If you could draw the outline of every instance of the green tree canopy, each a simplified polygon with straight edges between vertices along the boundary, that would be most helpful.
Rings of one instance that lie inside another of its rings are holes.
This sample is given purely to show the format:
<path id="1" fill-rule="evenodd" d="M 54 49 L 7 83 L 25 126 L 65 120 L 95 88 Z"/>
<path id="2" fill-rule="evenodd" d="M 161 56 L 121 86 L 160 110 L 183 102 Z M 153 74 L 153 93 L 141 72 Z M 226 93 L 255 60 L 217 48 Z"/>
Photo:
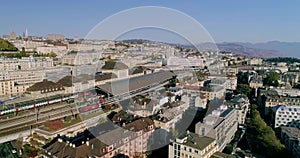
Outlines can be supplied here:
<path id="1" fill-rule="evenodd" d="M 285 147 L 277 138 L 272 128 L 268 126 L 267 125 L 261 117 L 260 114 L 257 109 L 257 105 L 251 105 L 251 108 L 250 121 L 248 124 L 247 134 L 250 135 L 252 139 L 248 139 L 249 143 L 251 144 L 252 148 L 253 151 L 261 154 L 267 157 L 289 157 L 289 154 Z"/>
<path id="2" fill-rule="evenodd" d="M 266 78 L 265 78 L 263 83 L 264 83 L 265 86 L 272 86 L 277 87 L 279 86 L 279 82 L 278 81 L 280 78 L 280 74 L 276 72 L 271 72 L 269 73 L 268 73 Z"/>
<path id="3" fill-rule="evenodd" d="M 46 53 L 46 54 L 34 52 L 33 55 L 35 57 L 50 57 L 54 58 L 58 55 L 54 52 Z"/>
<path id="4" fill-rule="evenodd" d="M 273 58 L 265 59 L 266 62 L 285 62 L 289 64 L 296 62 L 300 63 L 300 59 L 296 58 L 288 57 L 276 57 L 278 58 Z"/>
<path id="5" fill-rule="evenodd" d="M 56 53 L 52 52 L 51 52 L 47 55 L 50 57 L 54 58 L 58 55 Z"/>
<path id="6" fill-rule="evenodd" d="M 249 96 L 250 96 L 251 92 L 252 89 L 246 84 L 238 84 L 236 89 L 236 93 L 239 94 L 243 94 Z"/>
<path id="7" fill-rule="evenodd" d="M 18 50 L 13 44 L 6 40 L 0 39 L 0 51 L 17 51 Z"/>
<path id="8" fill-rule="evenodd" d="M 248 84 L 248 79 L 247 74 L 240 71 L 239 71 L 236 76 L 237 76 L 238 83 L 243 84 Z"/>

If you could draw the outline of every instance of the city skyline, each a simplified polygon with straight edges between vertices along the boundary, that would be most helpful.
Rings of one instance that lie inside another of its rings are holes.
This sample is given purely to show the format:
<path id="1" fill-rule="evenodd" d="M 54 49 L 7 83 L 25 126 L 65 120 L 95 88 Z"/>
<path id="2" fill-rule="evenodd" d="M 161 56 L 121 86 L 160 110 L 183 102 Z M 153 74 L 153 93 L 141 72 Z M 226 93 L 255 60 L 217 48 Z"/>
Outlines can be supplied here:
<path id="1" fill-rule="evenodd" d="M 266 1 L 240 1 L 236 0 L 216 1 L 157 1 L 153 0 L 93 1 L 19 1 L 13 0 L 1 3 L 0 17 L 2 21 L 0 32 L 0 157 L 48 157 L 147 158 L 196 158 L 245 157 L 300 158 L 300 38 L 299 34 L 300 21 L 296 20 L 300 14 L 298 7 L 300 2 Z"/>
<path id="2" fill-rule="evenodd" d="M 233 0 L 232 1 L 220 2 L 216 3 L 207 1 L 186 3 L 182 2 L 177 2 L 137 1 L 126 1 L 121 3 L 111 2 L 75 2 L 70 4 L 67 2 L 35 2 L 37 1 L 16 2 L 12 1 L 8 2 L 3 2 L 4 6 L 13 6 L 14 10 L 11 10 L 12 7 L 6 7 L 1 10 L 0 18 L 7 22 L 3 24 L 0 34 L 8 34 L 14 31 L 17 35 L 21 35 L 28 28 L 28 35 L 39 36 L 45 36 L 52 33 L 64 34 L 68 38 L 80 37 L 81 38 L 85 37 L 91 29 L 104 19 L 123 10 L 135 7 L 148 6 L 160 6 L 175 9 L 188 15 L 195 19 L 206 28 L 216 42 L 260 42 L 275 41 L 300 42 L 300 37 L 296 35 L 299 30 L 300 22 L 295 17 L 300 14 L 298 9 L 297 11 L 298 2 L 288 3 L 281 1 L 272 2 L 268 1 L 260 2 L 261 1 L 241 2 Z"/>

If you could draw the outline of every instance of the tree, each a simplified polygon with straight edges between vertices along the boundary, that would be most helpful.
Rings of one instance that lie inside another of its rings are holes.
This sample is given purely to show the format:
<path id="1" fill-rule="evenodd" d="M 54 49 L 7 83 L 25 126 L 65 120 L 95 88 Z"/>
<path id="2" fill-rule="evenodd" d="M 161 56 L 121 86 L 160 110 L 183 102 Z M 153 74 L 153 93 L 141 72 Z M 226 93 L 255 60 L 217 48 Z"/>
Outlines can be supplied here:
<path id="1" fill-rule="evenodd" d="M 277 138 L 272 128 L 268 126 L 267 125 L 261 117 L 257 109 L 256 110 L 257 106 L 255 105 L 251 105 L 250 123 L 249 121 L 247 131 L 248 141 L 251 146 L 253 151 L 262 154 L 263 156 L 270 157 L 289 157 L 289 153 L 287 151 L 285 147 Z"/>
<path id="2" fill-rule="evenodd" d="M 263 82 L 265 86 L 272 86 L 277 87 L 279 86 L 279 82 L 278 81 L 280 78 L 280 74 L 276 72 L 270 72 L 264 80 Z"/>
<path id="3" fill-rule="evenodd" d="M 298 62 L 299 64 L 300 60 L 300 59 L 296 58 L 286 57 L 276 57 L 278 58 L 273 58 L 265 59 L 266 62 L 286 62 L 288 64 L 295 63 L 293 62 Z"/>
<path id="4" fill-rule="evenodd" d="M 238 83 L 243 84 L 248 84 L 248 79 L 247 74 L 240 71 L 239 71 L 236 76 L 237 76 L 237 79 Z"/>
<path id="5" fill-rule="evenodd" d="M 171 87 L 175 87 L 177 82 L 178 84 L 179 82 L 179 80 L 175 77 L 173 77 L 169 82 L 169 86 Z"/>
<path id="6" fill-rule="evenodd" d="M 28 144 L 26 144 L 23 146 L 24 150 L 24 151 L 28 157 L 36 157 L 38 154 L 38 150 Z"/>
<path id="7" fill-rule="evenodd" d="M 50 57 L 54 58 L 58 55 L 56 53 L 52 52 L 51 51 L 48 55 L 48 57 Z"/>
<path id="8" fill-rule="evenodd" d="M 22 47 L 21 53 L 25 53 L 25 49 L 26 48 Z"/>
<path id="9" fill-rule="evenodd" d="M 13 44 L 6 40 L 0 39 L 0 51 L 17 51 L 18 50 Z"/>
<path id="10" fill-rule="evenodd" d="M 236 93 L 239 94 L 243 94 L 249 96 L 250 96 L 251 92 L 251 88 L 246 84 L 238 84 L 236 89 Z"/>
<path id="11" fill-rule="evenodd" d="M 198 81 L 202 81 L 205 80 L 205 74 L 203 72 L 199 71 L 195 73 L 195 74 L 198 79 Z"/>

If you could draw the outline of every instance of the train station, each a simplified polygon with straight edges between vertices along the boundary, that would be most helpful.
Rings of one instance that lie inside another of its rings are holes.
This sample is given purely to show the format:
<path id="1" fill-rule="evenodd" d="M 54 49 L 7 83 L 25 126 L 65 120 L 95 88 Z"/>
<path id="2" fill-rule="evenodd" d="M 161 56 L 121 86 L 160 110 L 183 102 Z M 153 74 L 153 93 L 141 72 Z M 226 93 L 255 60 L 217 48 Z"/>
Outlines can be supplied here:
<path id="1" fill-rule="evenodd" d="M 161 85 L 163 85 L 162 86 L 168 83 L 172 79 L 176 77 L 176 76 L 173 72 L 167 71 L 161 71 L 157 72 L 145 75 L 127 79 L 119 80 L 111 82 L 106 83 L 95 87 L 97 91 L 100 95 L 104 95 L 106 97 L 114 97 L 129 96 L 136 93 L 141 92 L 141 91 L 151 89 L 149 88 Z"/>

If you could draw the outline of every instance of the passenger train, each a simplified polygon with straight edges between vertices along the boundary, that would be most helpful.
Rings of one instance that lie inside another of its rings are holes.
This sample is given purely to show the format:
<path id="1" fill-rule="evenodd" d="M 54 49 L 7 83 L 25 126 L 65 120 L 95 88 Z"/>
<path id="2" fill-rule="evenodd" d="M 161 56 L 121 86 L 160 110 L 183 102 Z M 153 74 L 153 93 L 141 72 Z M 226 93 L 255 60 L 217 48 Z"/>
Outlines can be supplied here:
<path id="1" fill-rule="evenodd" d="M 13 113 L 26 110 L 35 108 L 47 105 L 49 105 L 61 102 L 66 102 L 71 103 L 69 102 L 74 102 L 74 99 L 78 99 L 86 97 L 92 97 L 94 94 L 92 92 L 88 91 L 86 92 L 84 92 L 71 95 L 57 95 L 45 98 L 35 99 L 37 100 L 25 101 L 16 103 L 12 103 L 7 105 L 2 109 L 0 109 L 0 116 L 3 115 L 11 113 Z M 95 105 L 86 106 L 86 107 L 79 109 L 79 112 L 85 112 L 101 107 L 98 105 L 104 103 L 104 98 L 103 100 L 102 96 L 99 96 L 99 103 L 98 103 Z"/>

